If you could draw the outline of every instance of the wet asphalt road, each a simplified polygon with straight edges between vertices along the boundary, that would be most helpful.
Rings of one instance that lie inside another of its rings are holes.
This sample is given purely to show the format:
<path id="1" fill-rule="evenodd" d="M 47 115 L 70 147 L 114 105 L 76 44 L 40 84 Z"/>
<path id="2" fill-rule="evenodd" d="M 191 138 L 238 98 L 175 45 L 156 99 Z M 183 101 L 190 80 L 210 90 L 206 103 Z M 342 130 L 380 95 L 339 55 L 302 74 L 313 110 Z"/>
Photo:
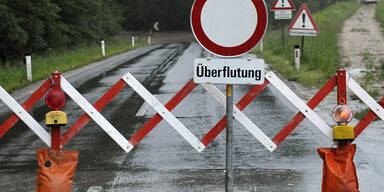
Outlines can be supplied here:
<path id="1" fill-rule="evenodd" d="M 139 143 L 133 151 L 127 154 L 91 120 L 88 125 L 64 147 L 68 150 L 79 150 L 80 154 L 79 163 L 72 191 L 85 191 L 92 186 L 102 186 L 108 191 L 150 192 L 154 191 L 175 192 L 204 191 L 211 192 L 224 190 L 225 147 L 225 134 L 221 134 L 201 153 L 196 152 L 186 141 L 163 120 L 152 132 Z M 320 191 L 322 163 L 316 152 L 317 147 L 330 147 L 332 143 L 306 119 L 280 146 L 274 153 L 268 152 L 248 131 L 235 121 L 234 140 L 235 191 L 277 191 L 281 192 L 302 191 Z M 128 71 L 132 74 L 164 104 L 192 77 L 192 67 L 193 59 L 207 55 L 197 44 L 175 43 L 161 46 L 90 79 L 84 73 L 81 83 L 73 82 L 78 90 L 92 104 Z M 0 142 L 0 185 L 1 191 L 34 191 L 37 166 L 36 157 L 36 149 L 47 147 L 22 123 L 18 123 Z M 201 87 L 197 87 L 172 113 L 200 139 L 225 114 L 225 108 L 221 106 L 208 94 Z M 154 113 L 132 89 L 127 87 L 100 112 L 127 138 L 130 138 Z M 297 111 L 271 87 L 267 87 L 243 112 L 270 137 L 274 136 Z M 358 142 L 361 147 L 355 161 L 357 166 L 362 191 L 383 191 L 383 166 L 379 163 L 384 160 L 384 156 L 375 152 L 384 148 L 384 131 L 377 129 L 366 133 Z M 70 100 L 63 109 L 68 115 L 70 125 L 84 112 Z M 41 104 L 30 113 L 41 123 L 48 109 Z M 234 93 L 235 103 L 252 87 L 248 86 L 235 86 Z M 295 92 L 306 99 L 312 95 L 312 90 L 303 90 L 298 85 L 290 84 Z M 1 109 L 1 123 L 8 115 L 7 110 Z M 328 112 L 322 112 L 321 116 L 331 123 Z M 373 128 L 383 128 L 382 124 L 375 122 Z M 322 111 L 330 111 L 326 101 Z M 218 86 L 223 92 L 225 86 Z"/>

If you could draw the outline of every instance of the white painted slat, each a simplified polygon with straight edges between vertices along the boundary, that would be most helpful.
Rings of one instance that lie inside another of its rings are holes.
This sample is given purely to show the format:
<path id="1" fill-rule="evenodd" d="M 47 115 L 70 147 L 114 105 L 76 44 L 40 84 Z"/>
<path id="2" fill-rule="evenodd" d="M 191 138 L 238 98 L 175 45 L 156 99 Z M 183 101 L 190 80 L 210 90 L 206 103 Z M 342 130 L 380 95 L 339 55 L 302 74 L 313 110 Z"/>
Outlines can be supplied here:
<path id="1" fill-rule="evenodd" d="M 236 105 L 233 105 L 234 112 L 233 113 L 234 117 L 252 134 L 255 138 L 271 152 L 272 152 L 277 148 L 276 144 L 257 127 L 243 112 L 236 107 Z M 212 84 L 201 84 L 203 88 L 207 90 L 221 105 L 226 106 L 226 98 L 224 94 Z"/>
<path id="2" fill-rule="evenodd" d="M 283 95 L 304 115 L 318 128 L 327 136 L 331 139 L 333 140 L 333 129 L 330 127 L 309 107 L 290 89 L 277 77 L 277 75 L 272 72 L 268 72 L 266 75 L 267 80 Z"/>
<path id="3" fill-rule="evenodd" d="M 35 134 L 46 144 L 50 147 L 51 147 L 51 137 L 49 133 L 28 113 L 18 102 L 14 99 L 0 86 L 0 99 L 18 116 Z"/>
<path id="4" fill-rule="evenodd" d="M 154 97 L 146 88 L 135 79 L 133 75 L 132 76 L 129 72 L 123 76 L 122 79 L 131 87 L 150 105 L 156 110 L 159 115 L 163 117 L 163 119 L 167 121 L 182 137 L 189 143 L 199 152 L 203 151 L 205 148 L 204 144 L 201 143 L 200 140 L 195 137 L 180 121 L 161 104 L 159 100 Z"/>
<path id="5" fill-rule="evenodd" d="M 384 109 L 363 89 L 360 85 L 347 74 L 347 85 L 363 102 L 379 117 L 384 121 Z"/>
<path id="6" fill-rule="evenodd" d="M 129 152 L 133 149 L 133 145 L 119 132 L 116 129 L 112 124 L 108 121 L 89 103 L 71 84 L 62 76 L 61 77 L 61 86 L 64 91 L 86 112 L 108 135 L 125 151 L 128 153 Z"/>

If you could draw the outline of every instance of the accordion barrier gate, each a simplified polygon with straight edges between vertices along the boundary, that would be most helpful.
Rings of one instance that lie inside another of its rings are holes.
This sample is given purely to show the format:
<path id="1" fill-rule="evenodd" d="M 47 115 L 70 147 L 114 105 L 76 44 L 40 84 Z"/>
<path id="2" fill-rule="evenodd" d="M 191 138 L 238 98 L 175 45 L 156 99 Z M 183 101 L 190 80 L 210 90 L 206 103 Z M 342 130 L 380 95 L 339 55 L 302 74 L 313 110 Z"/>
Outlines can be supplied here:
<path id="1" fill-rule="evenodd" d="M 47 151 L 58 151 L 59 157 L 67 158 L 62 154 L 67 154 L 72 161 L 68 167 L 74 175 L 77 162 L 77 151 L 65 151 L 61 149 L 92 119 L 126 152 L 129 152 L 164 119 L 182 137 L 198 152 L 202 152 L 226 127 L 226 116 L 222 117 L 200 140 L 170 112 L 199 85 L 191 79 L 164 105 L 128 72 L 120 79 L 97 101 L 92 105 L 59 73 L 54 73 L 21 105 L 14 99 L 0 86 L 0 98 L 14 113 L 0 125 L 0 138 L 4 136 L 20 119 L 51 149 Z M 320 103 L 333 89 L 337 87 L 337 104 L 347 104 L 347 87 L 371 109 L 355 127 L 355 137 L 359 136 L 376 117 L 384 121 L 384 96 L 377 102 L 347 74 L 346 70 L 340 70 L 306 103 L 302 100 L 271 71 L 266 73 L 264 84 L 253 86 L 248 93 L 243 96 L 237 104 L 233 106 L 233 117 L 269 151 L 273 152 L 298 125 L 306 118 L 328 138 L 333 140 L 333 129 L 313 111 Z M 272 139 L 268 137 L 242 112 L 269 84 L 274 87 L 296 107 L 299 111 Z M 127 85 L 143 98 L 157 113 L 150 119 L 128 140 L 107 120 L 103 116 L 100 111 Z M 61 136 L 60 129 L 52 129 L 51 135 L 27 112 L 41 99 L 52 90 L 59 90 L 64 92 L 86 112 Z M 212 84 L 199 84 L 220 104 L 225 106 L 225 95 Z M 69 164 L 52 162 L 49 168 L 64 166 Z M 70 174 L 66 176 L 68 185 L 71 186 L 73 178 Z M 39 161 L 40 167 L 45 166 Z M 55 183 L 55 179 L 49 181 Z M 42 153 L 38 157 L 43 157 Z"/>

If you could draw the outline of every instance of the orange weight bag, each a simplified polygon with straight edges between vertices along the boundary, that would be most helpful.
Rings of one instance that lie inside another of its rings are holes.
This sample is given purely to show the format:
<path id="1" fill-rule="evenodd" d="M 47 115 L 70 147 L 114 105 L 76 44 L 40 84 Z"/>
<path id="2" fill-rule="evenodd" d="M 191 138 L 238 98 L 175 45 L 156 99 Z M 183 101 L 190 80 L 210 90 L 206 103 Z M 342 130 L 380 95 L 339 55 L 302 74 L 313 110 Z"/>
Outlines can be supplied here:
<path id="1" fill-rule="evenodd" d="M 50 149 L 39 149 L 37 152 L 37 156 L 39 167 L 37 177 L 37 187 L 36 192 L 70 192 L 72 188 L 72 185 L 76 168 L 78 161 L 78 151 L 67 151 L 61 150 L 57 157 L 53 156 Z"/>
<path id="2" fill-rule="evenodd" d="M 317 149 L 320 156 L 324 160 L 323 167 L 323 171 L 322 192 L 359 192 L 359 187 L 358 182 L 355 165 L 353 161 L 354 156 L 356 149 L 356 144 L 348 145 L 339 148 L 321 148 Z"/>

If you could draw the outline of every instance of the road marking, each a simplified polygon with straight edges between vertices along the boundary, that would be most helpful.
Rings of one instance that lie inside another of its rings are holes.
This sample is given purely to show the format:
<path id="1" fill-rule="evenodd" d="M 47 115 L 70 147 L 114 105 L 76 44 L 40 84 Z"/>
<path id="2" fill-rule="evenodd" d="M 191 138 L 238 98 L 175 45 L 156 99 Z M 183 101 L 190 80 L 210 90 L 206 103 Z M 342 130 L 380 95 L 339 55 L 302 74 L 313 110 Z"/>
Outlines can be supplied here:
<path id="1" fill-rule="evenodd" d="M 136 117 L 140 117 L 145 116 L 146 113 L 149 109 L 150 105 L 146 102 L 144 102 L 138 111 L 135 115 Z"/>
<path id="2" fill-rule="evenodd" d="M 101 186 L 92 186 L 86 191 L 89 192 L 105 192 L 104 188 Z"/>

